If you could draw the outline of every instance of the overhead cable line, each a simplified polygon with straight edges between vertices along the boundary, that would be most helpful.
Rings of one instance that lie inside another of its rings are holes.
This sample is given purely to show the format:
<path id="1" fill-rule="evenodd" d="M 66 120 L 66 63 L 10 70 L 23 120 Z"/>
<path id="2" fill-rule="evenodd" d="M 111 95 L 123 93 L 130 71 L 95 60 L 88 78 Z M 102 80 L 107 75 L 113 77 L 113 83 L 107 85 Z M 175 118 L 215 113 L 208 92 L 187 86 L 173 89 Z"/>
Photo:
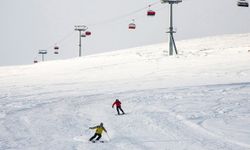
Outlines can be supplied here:
<path id="1" fill-rule="evenodd" d="M 61 39 L 56 42 L 52 45 L 49 46 L 45 49 L 49 49 L 55 46 L 55 44 L 57 44 L 61 43 L 66 40 L 73 35 L 74 31 L 72 31 L 66 35 Z"/>
<path id="2" fill-rule="evenodd" d="M 148 9 L 149 6 L 152 6 L 157 4 L 161 2 L 154 2 L 156 3 L 149 4 L 149 5 L 142 8 L 140 8 L 136 10 L 130 12 L 116 17 L 102 21 L 96 23 L 90 24 L 87 25 L 90 26 L 95 26 L 99 25 L 106 24 L 120 20 L 130 16 L 137 13 L 142 11 L 146 9 Z"/>
<path id="3" fill-rule="evenodd" d="M 146 9 L 147 9 L 152 6 L 156 5 L 160 3 L 160 1 L 159 1 L 152 3 L 146 6 L 133 11 L 127 13 L 116 17 L 105 20 L 95 23 L 89 24 L 86 26 L 91 27 L 92 27 L 96 26 L 110 23 L 118 21 L 131 16 L 135 14 L 145 10 Z M 45 49 L 49 49 L 54 47 L 56 43 L 57 44 L 61 43 L 63 42 L 73 35 L 74 31 L 71 32 L 67 34 L 61 39 L 56 42 L 52 45 L 49 46 Z"/>

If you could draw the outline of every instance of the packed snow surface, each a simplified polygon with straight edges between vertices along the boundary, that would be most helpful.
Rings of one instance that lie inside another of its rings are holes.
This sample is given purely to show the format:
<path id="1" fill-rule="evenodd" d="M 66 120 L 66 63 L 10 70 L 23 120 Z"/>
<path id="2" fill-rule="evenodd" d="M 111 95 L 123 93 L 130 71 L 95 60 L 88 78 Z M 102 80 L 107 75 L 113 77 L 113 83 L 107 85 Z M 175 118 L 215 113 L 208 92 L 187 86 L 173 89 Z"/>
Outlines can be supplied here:
<path id="1" fill-rule="evenodd" d="M 239 35 L 228 35 L 181 41 L 176 42 L 179 52 L 179 56 L 168 56 L 166 51 L 168 47 L 167 43 L 134 48 L 67 60 L 41 62 L 37 64 L 22 66 L 0 67 L 0 150 L 94 150 L 98 149 L 105 150 L 115 149 L 124 150 L 245 150 L 250 150 L 250 34 L 241 34 Z M 87 140 L 94 134 L 94 130 L 88 130 L 92 126 L 99 125 L 102 121 L 108 132 L 103 134 L 102 138 L 106 143 L 91 143 Z M 121 99 L 122 107 L 127 114 L 120 116 L 116 115 L 116 110 L 110 107 L 116 98 Z"/>

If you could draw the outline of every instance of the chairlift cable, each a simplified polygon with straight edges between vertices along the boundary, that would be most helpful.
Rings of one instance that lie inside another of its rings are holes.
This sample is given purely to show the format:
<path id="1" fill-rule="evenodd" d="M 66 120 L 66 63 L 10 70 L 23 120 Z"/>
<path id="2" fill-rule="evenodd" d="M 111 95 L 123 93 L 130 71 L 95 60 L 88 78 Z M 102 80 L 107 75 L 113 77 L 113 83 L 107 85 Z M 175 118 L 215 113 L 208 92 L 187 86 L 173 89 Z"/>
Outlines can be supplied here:
<path id="1" fill-rule="evenodd" d="M 102 21 L 95 23 L 94 23 L 87 25 L 91 27 L 95 26 L 111 23 L 116 21 L 121 20 L 132 15 L 145 10 L 146 8 L 147 10 L 149 6 L 151 7 L 160 3 L 159 1 L 152 3 L 146 6 L 130 12 L 116 17 Z M 58 44 L 63 42 L 73 35 L 74 31 L 71 32 L 67 34 L 61 39 L 56 42 L 54 42 Z M 49 46 L 45 49 L 49 49 L 55 46 L 54 45 L 54 44 Z"/>
<path id="2" fill-rule="evenodd" d="M 71 32 L 66 35 L 61 39 L 54 43 L 60 44 L 58 43 L 61 43 L 66 40 L 73 35 L 74 31 Z M 49 49 L 55 46 L 55 44 L 49 46 L 45 49 Z"/>
<path id="3" fill-rule="evenodd" d="M 150 4 L 144 7 L 138 9 L 122 15 L 109 19 L 99 22 L 87 25 L 89 26 L 93 26 L 91 27 L 99 25 L 106 24 L 117 21 L 118 20 L 120 20 L 130 16 L 137 13 L 145 10 L 146 8 L 147 10 L 149 5 L 152 6 L 153 6 L 160 3 L 161 2 L 156 2 L 151 4 Z"/>

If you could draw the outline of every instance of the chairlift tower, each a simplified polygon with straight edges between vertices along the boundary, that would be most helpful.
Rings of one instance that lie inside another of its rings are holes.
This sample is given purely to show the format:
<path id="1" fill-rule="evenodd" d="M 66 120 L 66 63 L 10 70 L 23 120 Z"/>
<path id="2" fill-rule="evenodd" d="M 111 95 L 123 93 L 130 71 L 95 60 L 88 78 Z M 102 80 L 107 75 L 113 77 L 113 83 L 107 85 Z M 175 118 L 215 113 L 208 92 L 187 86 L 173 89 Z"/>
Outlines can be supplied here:
<path id="1" fill-rule="evenodd" d="M 38 54 L 41 54 L 42 56 L 42 61 L 44 61 L 44 55 L 47 54 L 47 50 L 39 50 Z"/>
<path id="2" fill-rule="evenodd" d="M 177 49 L 174 38 L 173 34 L 177 32 L 173 30 L 173 4 L 177 4 L 183 1 L 181 0 L 161 0 L 161 3 L 169 3 L 170 5 L 170 24 L 169 31 L 166 33 L 169 33 L 169 54 L 170 56 L 173 55 L 173 49 L 175 49 L 175 53 L 178 54 Z"/>
<path id="3" fill-rule="evenodd" d="M 81 42 L 82 32 L 86 31 L 88 28 L 87 26 L 81 25 L 77 25 L 76 27 L 75 25 L 75 30 L 78 31 L 79 31 L 79 56 L 80 58 L 82 54 L 81 53 Z"/>

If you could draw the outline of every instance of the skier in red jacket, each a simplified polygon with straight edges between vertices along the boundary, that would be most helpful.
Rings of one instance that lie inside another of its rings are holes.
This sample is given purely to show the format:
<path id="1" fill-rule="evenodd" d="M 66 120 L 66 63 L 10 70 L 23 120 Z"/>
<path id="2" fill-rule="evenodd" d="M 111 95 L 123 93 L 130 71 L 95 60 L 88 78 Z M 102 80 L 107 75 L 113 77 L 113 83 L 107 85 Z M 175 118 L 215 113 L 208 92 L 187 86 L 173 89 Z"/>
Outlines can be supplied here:
<path id="1" fill-rule="evenodd" d="M 125 114 L 121 107 L 121 101 L 120 103 L 119 99 L 115 99 L 117 100 L 112 104 L 112 108 L 114 108 L 114 105 L 116 105 L 116 109 L 119 116 L 120 115 L 120 111 L 118 110 L 121 110 L 122 114 Z"/>

